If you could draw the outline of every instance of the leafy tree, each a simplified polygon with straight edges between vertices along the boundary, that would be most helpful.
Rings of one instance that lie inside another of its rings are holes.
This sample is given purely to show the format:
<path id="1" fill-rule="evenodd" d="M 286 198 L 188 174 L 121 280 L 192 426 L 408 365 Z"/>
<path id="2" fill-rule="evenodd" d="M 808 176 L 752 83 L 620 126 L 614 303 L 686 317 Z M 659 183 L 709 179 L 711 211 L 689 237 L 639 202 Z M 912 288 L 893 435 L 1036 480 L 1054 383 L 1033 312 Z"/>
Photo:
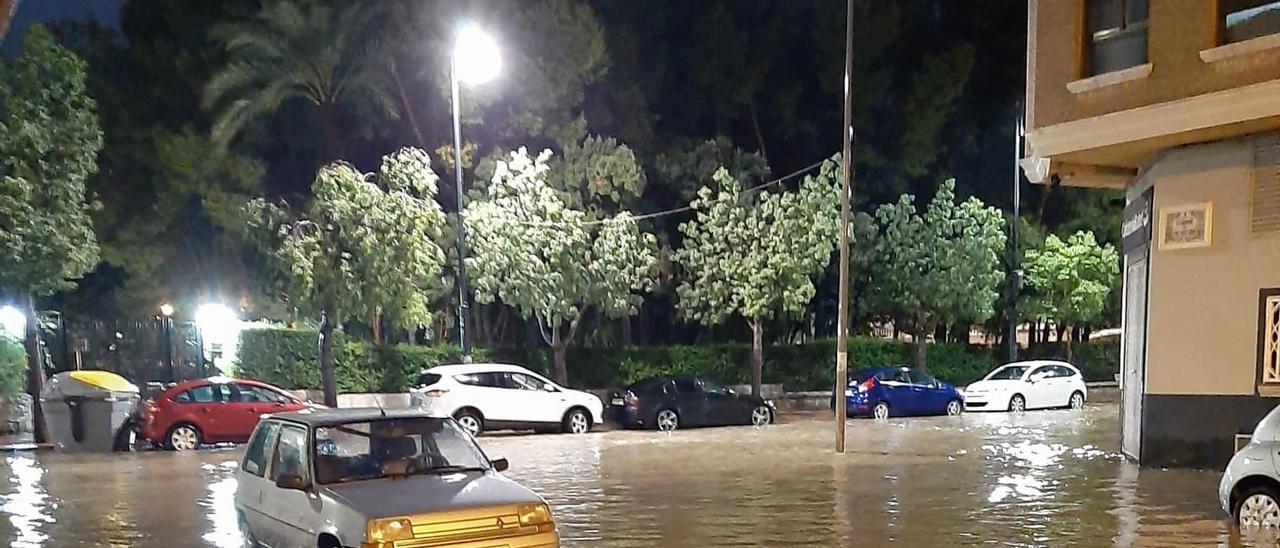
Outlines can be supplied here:
<path id="1" fill-rule="evenodd" d="M 1041 249 L 1026 250 L 1025 268 L 1027 281 L 1033 291 L 1033 311 L 1039 318 L 1055 320 L 1062 326 L 1076 326 L 1087 325 L 1100 319 L 1119 274 L 1119 256 L 1112 244 L 1099 245 L 1092 232 L 1081 231 L 1071 235 L 1065 241 L 1053 234 L 1047 236 Z M 1067 360 L 1072 358 L 1071 338 L 1067 338 Z"/>
<path id="2" fill-rule="evenodd" d="M 394 117 L 396 111 L 386 83 L 386 71 L 369 17 L 372 12 L 356 4 L 337 6 L 315 0 L 268 0 L 254 17 L 221 26 L 215 31 L 224 44 L 230 59 L 210 80 L 204 90 L 204 106 L 217 112 L 211 132 L 216 143 L 227 144 L 253 122 L 280 109 L 288 100 L 302 100 L 313 106 L 322 139 L 322 161 L 333 161 L 344 153 L 340 127 L 355 120 L 370 120 L 375 112 Z"/>
<path id="3" fill-rule="evenodd" d="M 758 396 L 762 380 L 764 323 L 779 313 L 795 316 L 803 312 L 815 293 L 814 280 L 829 264 L 838 236 L 838 188 L 839 161 L 838 157 L 824 163 L 818 175 L 806 177 L 795 192 L 756 192 L 744 194 L 740 183 L 722 167 L 712 177 L 717 188 L 703 187 L 690 205 L 696 211 L 694 219 L 679 226 L 684 239 L 674 258 L 686 275 L 677 288 L 678 306 L 683 316 L 706 325 L 721 324 L 734 314 L 746 318 L 752 330 L 752 392 Z"/>
<path id="4" fill-rule="evenodd" d="M 905 193 L 896 203 L 881 206 L 875 211 L 880 233 L 876 243 L 870 294 L 877 301 L 877 308 L 892 318 L 901 330 L 912 335 L 916 348 L 915 367 L 926 370 L 926 341 L 939 325 L 950 326 L 961 322 L 980 323 L 991 316 L 1004 274 L 1000 266 L 1000 255 L 1005 252 L 1004 218 L 998 209 L 988 207 L 975 197 L 956 204 L 953 180 L 946 180 L 922 215 L 917 213 L 914 196 Z"/>
<path id="5" fill-rule="evenodd" d="M 592 309 L 611 320 L 635 314 L 643 295 L 652 288 L 657 267 L 655 238 L 642 230 L 628 212 L 591 214 L 567 204 L 561 191 L 578 187 L 579 177 L 591 184 L 586 196 L 614 195 L 595 173 L 572 169 L 560 172 L 560 184 L 552 184 L 551 151 L 545 151 L 532 158 L 523 147 L 496 164 L 494 173 L 483 197 L 468 204 L 464 215 L 472 254 L 466 259 L 477 301 L 484 303 L 499 301 L 515 308 L 521 317 L 535 320 L 545 341 L 553 350 L 556 381 L 567 384 L 566 349 L 574 341 L 586 313 Z M 623 186 L 635 184 L 632 178 L 624 177 Z"/>
<path id="6" fill-rule="evenodd" d="M 43 380 L 34 297 L 72 288 L 77 280 L 98 263 L 98 247 L 90 215 L 95 204 L 86 197 L 85 182 L 96 169 L 95 159 L 103 141 L 92 98 L 86 92 L 84 62 L 69 50 L 59 45 L 43 26 L 33 25 L 27 32 L 21 56 L 0 66 L 0 202 L 0 256 L 6 257 L 6 266 L 0 269 L 0 288 L 22 295 L 27 317 L 28 391 L 36 398 L 35 415 L 37 440 L 43 441 L 43 421 L 38 399 Z"/>
<path id="7" fill-rule="evenodd" d="M 320 365 L 326 405 L 336 406 L 332 347 L 334 327 L 348 317 L 366 318 L 380 312 L 399 325 L 413 328 L 431 321 L 430 300 L 440 290 L 439 281 L 445 252 L 437 244 L 446 219 L 435 199 L 437 178 L 424 151 L 405 148 L 384 157 L 378 174 L 362 174 L 349 164 L 339 162 L 320 169 L 313 186 L 314 197 L 297 218 L 289 221 L 290 213 L 259 199 L 249 203 L 247 213 L 263 246 L 275 258 L 284 275 L 284 294 L 304 311 L 320 315 Z"/>

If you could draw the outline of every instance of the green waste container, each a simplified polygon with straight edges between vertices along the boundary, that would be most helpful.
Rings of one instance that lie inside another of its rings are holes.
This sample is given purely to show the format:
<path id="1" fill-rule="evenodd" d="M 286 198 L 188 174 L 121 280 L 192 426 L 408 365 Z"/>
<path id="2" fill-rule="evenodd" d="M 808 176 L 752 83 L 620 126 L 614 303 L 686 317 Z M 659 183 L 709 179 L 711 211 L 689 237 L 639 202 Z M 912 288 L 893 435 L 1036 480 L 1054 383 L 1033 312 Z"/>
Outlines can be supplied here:
<path id="1" fill-rule="evenodd" d="M 139 389 L 119 375 L 105 371 L 74 371 L 55 374 L 47 383 L 40 397 L 48 440 L 57 450 L 71 452 L 107 452 L 122 448 L 121 438 L 132 436 L 130 420 L 139 400 Z"/>

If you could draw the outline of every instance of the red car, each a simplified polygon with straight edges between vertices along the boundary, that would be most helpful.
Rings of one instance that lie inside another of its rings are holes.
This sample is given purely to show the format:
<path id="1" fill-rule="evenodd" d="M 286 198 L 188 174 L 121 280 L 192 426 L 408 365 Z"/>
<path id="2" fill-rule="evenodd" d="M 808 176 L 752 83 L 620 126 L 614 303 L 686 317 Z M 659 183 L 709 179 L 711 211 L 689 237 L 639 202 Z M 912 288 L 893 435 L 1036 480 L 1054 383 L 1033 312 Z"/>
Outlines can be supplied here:
<path id="1" fill-rule="evenodd" d="M 141 404 L 137 418 L 140 437 L 171 450 L 193 450 L 204 444 L 227 442 L 242 443 L 247 441 L 262 415 L 306 408 L 308 404 L 279 388 L 257 381 L 222 378 L 209 378 L 182 382 Z"/>

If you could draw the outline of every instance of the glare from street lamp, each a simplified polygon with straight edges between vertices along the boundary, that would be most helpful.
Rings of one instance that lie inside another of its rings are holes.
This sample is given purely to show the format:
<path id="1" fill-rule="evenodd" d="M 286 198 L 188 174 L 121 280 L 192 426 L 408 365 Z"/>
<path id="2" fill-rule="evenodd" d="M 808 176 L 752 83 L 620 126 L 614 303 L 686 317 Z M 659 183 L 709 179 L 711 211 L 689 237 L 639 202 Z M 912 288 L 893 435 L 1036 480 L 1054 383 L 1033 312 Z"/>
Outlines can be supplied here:
<path id="1" fill-rule="evenodd" d="M 486 82 L 496 77 L 501 67 L 501 57 L 496 43 L 491 37 L 478 27 L 473 24 L 465 24 L 459 29 L 454 48 L 453 56 L 454 70 L 459 81 L 471 84 L 478 84 Z"/>
<path id="2" fill-rule="evenodd" d="M 25 336 L 26 318 L 25 314 L 14 306 L 7 305 L 0 308 L 0 335 L 6 335 L 13 338 L 21 338 Z"/>
<path id="3" fill-rule="evenodd" d="M 202 304 L 196 311 L 194 320 L 198 328 L 208 333 L 222 333 L 232 330 L 238 322 L 235 312 L 225 305 L 217 303 Z"/>
<path id="4" fill-rule="evenodd" d="M 169 303 L 163 303 L 159 308 L 163 316 L 168 317 L 172 316 L 174 309 Z"/>

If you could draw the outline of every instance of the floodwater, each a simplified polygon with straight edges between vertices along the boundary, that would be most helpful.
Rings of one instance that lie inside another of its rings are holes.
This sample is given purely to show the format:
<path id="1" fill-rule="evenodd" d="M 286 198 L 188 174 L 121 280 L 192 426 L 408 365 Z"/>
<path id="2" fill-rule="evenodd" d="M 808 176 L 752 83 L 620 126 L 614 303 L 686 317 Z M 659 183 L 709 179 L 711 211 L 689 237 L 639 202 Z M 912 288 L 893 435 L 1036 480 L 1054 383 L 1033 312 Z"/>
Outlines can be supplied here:
<path id="1" fill-rule="evenodd" d="M 602 432 L 579 436 L 553 435 L 486 436 L 480 440 L 487 453 L 510 459 L 508 475 L 541 493 L 551 503 L 565 546 L 655 547 L 756 546 L 1127 546 L 1237 545 L 1215 501 L 1217 472 L 1139 469 L 1118 457 L 1118 409 L 1110 404 L 1077 411 L 1056 411 L 849 422 L 849 452 L 833 453 L 833 426 L 825 415 L 793 418 L 766 428 L 739 427 L 675 432 Z M 240 547 L 232 506 L 238 448 L 184 454 L 158 452 L 104 456 L 74 456 L 46 453 L 4 454 L 0 463 L 0 544 L 23 548 L 88 546 L 137 547 Z"/>

